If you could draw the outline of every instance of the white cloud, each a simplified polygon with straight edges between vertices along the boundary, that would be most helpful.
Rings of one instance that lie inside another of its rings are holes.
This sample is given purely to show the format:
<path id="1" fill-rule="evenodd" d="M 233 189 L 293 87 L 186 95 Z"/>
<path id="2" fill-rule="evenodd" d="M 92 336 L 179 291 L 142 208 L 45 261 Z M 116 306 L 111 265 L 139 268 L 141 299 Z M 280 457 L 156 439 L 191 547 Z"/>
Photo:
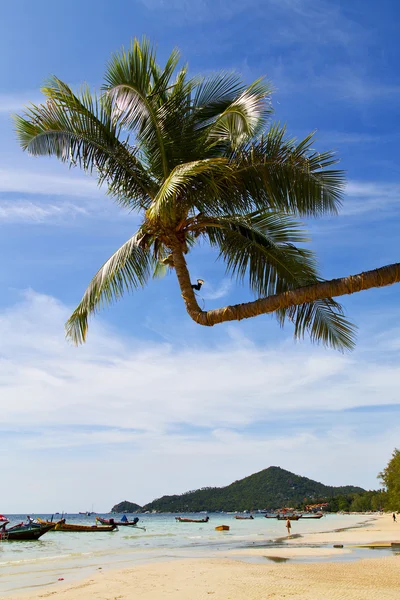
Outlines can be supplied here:
<path id="1" fill-rule="evenodd" d="M 94 178 L 84 177 L 76 177 L 71 171 L 69 176 L 62 176 L 50 174 L 43 174 L 21 169 L 6 168 L 8 169 L 0 169 L 0 192 L 5 192 L 34 193 L 38 194 L 86 197 L 98 197 L 103 195 L 99 189 Z"/>
<path id="2" fill-rule="evenodd" d="M 216 300 L 224 297 L 228 295 L 232 288 L 232 280 L 228 279 L 223 279 L 221 283 L 217 286 L 214 286 L 210 283 L 206 281 L 199 294 L 203 298 L 207 300 Z"/>
<path id="3" fill-rule="evenodd" d="M 41 223 L 49 221 L 53 222 L 67 218 L 85 215 L 88 211 L 83 206 L 79 206 L 68 202 L 63 202 L 56 205 L 33 202 L 24 200 L 8 201 L 0 201 L 0 222 L 15 223 L 22 222 Z"/>
<path id="4" fill-rule="evenodd" d="M 392 134 L 375 134 L 360 132 L 330 131 L 318 131 L 318 141 L 321 142 L 331 144 L 381 144 L 391 142 L 399 139 L 400 135 L 396 133 Z"/>
<path id="5" fill-rule="evenodd" d="M 345 202 L 341 214 L 349 216 L 357 216 L 366 213 L 374 212 L 374 217 L 379 217 L 383 213 L 386 217 L 389 212 L 395 210 L 398 212 L 400 205 L 400 185 L 392 182 L 376 182 L 360 181 L 350 180 L 346 187 L 346 196 L 350 197 Z"/>
<path id="6" fill-rule="evenodd" d="M 120 337 L 99 321 L 93 323 L 88 345 L 76 349 L 64 341 L 63 325 L 69 310 L 57 300 L 30 291 L 25 294 L 21 302 L 0 314 L 0 406 L 1 414 L 0 457 L 7 457 L 8 472 L 18 471 L 28 455 L 41 473 L 42 488 L 36 489 L 32 478 L 31 510 L 55 510 L 46 499 L 48 484 L 63 491 L 63 498 L 53 491 L 51 496 L 67 510 L 77 510 L 97 498 L 104 510 L 124 496 L 143 503 L 156 496 L 205 485 L 219 485 L 274 464 L 314 477 L 327 483 L 369 483 L 388 458 L 399 432 L 398 428 L 369 436 L 368 443 L 359 438 L 350 422 L 347 428 L 334 423 L 321 433 L 312 426 L 286 431 L 283 426 L 288 419 L 313 417 L 315 411 L 328 410 L 333 411 L 366 405 L 397 404 L 400 367 L 397 360 L 383 363 L 360 348 L 356 356 L 347 357 L 321 349 L 287 343 L 261 348 L 233 336 L 219 347 L 176 347 Z M 23 489 L 15 476 L 7 492 L 8 511 L 25 510 Z M 62 479 L 56 468 L 58 460 L 64 478 L 85 477 L 79 493 L 65 491 Z M 251 427 L 269 420 L 281 425 L 274 434 L 273 424 L 265 433 L 251 434 Z M 120 482 L 128 464 L 135 470 L 134 483 Z M 107 489 L 99 485 L 99 474 L 109 472 Z M 338 460 L 327 463 L 322 457 L 329 456 Z M 369 455 L 373 464 L 366 467 Z"/>

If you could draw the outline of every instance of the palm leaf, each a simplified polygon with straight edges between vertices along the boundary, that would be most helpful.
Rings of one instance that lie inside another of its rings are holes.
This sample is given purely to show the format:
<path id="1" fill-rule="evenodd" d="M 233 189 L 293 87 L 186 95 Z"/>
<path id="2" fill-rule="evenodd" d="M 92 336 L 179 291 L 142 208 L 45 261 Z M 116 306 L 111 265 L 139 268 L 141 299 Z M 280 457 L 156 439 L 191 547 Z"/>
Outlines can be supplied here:
<path id="1" fill-rule="evenodd" d="M 279 310 L 276 315 L 282 327 L 287 317 L 295 326 L 294 335 L 297 339 L 304 338 L 306 332 L 308 333 L 312 342 L 320 342 L 324 345 L 342 351 L 354 349 L 357 328 L 347 319 L 344 316 L 342 306 L 331 298 L 327 298 L 287 309 Z"/>
<path id="2" fill-rule="evenodd" d="M 259 132 L 266 122 L 266 120 L 272 111 L 270 101 L 271 89 L 259 79 L 245 90 L 227 106 L 225 110 L 218 115 L 214 122 L 209 125 L 208 130 L 208 138 L 217 145 L 228 141 L 231 148 L 237 148 L 246 143 Z"/>
<path id="3" fill-rule="evenodd" d="M 196 161 L 176 166 L 161 186 L 158 193 L 147 213 L 149 219 L 160 219 L 164 222 L 173 222 L 179 215 L 179 211 L 186 211 L 193 208 L 192 202 L 185 202 L 186 196 L 185 192 L 190 188 L 191 193 L 196 189 L 204 187 L 209 191 L 215 181 L 215 176 L 223 172 L 230 168 L 226 159 L 222 158 L 215 158 Z"/>
<path id="4" fill-rule="evenodd" d="M 237 170 L 236 184 L 243 194 L 250 195 L 259 210 L 270 208 L 301 216 L 317 216 L 329 212 L 335 214 L 340 206 L 345 183 L 343 171 L 329 169 L 332 165 L 338 163 L 333 152 L 318 153 L 310 149 L 315 136 L 311 134 L 298 143 L 293 139 L 285 139 L 285 129 L 275 125 L 269 130 L 268 134 L 262 137 L 259 142 L 250 145 L 231 158 Z"/>
<path id="5" fill-rule="evenodd" d="M 139 231 L 114 253 L 104 264 L 95 275 L 87 289 L 81 301 L 66 324 L 66 334 L 76 344 L 84 342 L 86 338 L 89 316 L 122 297 L 125 292 L 142 287 L 146 284 L 155 266 L 155 262 L 149 249 L 140 245 L 144 233 Z"/>
<path id="6" fill-rule="evenodd" d="M 205 224 L 206 232 L 212 245 L 217 246 L 229 272 L 242 281 L 248 278 L 251 289 L 259 296 L 269 296 L 321 281 L 317 274 L 314 257 L 310 252 L 296 247 L 294 243 L 304 242 L 305 238 L 298 224 L 290 219 L 278 214 L 256 214 L 247 219 L 240 217 L 231 217 L 216 219 Z M 343 315 L 342 307 L 331 298 L 306 304 L 279 311 L 275 314 L 282 326 L 288 317 L 295 325 L 294 334 L 296 338 L 304 337 L 305 330 L 309 333 L 312 340 L 343 351 L 354 348 L 355 338 L 355 328 Z"/>
<path id="7" fill-rule="evenodd" d="M 109 192 L 116 197 L 119 203 L 130 208 L 136 208 L 148 205 L 154 192 L 153 182 L 128 144 L 121 142 L 118 138 L 120 132 L 118 127 L 112 122 L 109 103 L 99 100 L 90 94 L 88 88 L 83 88 L 80 95 L 74 94 L 68 85 L 53 77 L 42 91 L 48 99 L 46 105 L 31 105 L 22 116 L 15 117 L 17 135 L 23 149 L 34 155 L 53 155 L 72 166 L 76 165 L 90 173 L 96 172 L 100 186 L 104 181 L 108 186 Z"/>
<path id="8" fill-rule="evenodd" d="M 275 294 L 280 281 L 285 281 L 287 285 L 295 286 L 300 279 L 308 279 L 316 278 L 316 271 L 315 258 L 310 251 L 296 247 L 294 243 L 301 243 L 306 239 L 298 223 L 287 217 L 274 213 L 255 213 L 247 217 L 237 216 L 216 218 L 210 221 L 206 219 L 204 229 L 211 245 L 218 248 L 220 258 L 224 260 L 228 272 L 242 282 L 247 278 L 251 288 L 258 296 L 265 296 Z"/>
<path id="9" fill-rule="evenodd" d="M 168 156 L 168 141 L 162 116 L 171 114 L 171 110 L 167 108 L 169 97 L 169 84 L 179 60 L 179 52 L 175 49 L 168 59 L 164 69 L 160 69 L 156 62 L 156 52 L 145 36 L 140 43 L 136 38 L 128 51 L 123 50 L 113 56 L 108 65 L 105 76 L 106 84 L 103 89 L 112 102 L 112 112 L 114 120 L 130 130 L 134 131 L 139 143 L 151 157 L 153 172 L 159 171 L 160 177 L 166 178 L 170 171 Z M 175 90 L 176 83 L 171 88 L 172 94 Z"/>

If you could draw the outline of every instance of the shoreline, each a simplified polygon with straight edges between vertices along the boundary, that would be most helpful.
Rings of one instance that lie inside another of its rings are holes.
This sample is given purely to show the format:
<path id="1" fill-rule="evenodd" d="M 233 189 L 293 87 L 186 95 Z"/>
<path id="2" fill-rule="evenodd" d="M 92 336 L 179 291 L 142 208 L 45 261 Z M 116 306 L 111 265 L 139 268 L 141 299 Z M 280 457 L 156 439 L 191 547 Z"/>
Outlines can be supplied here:
<path id="1" fill-rule="evenodd" d="M 278 547 L 272 545 L 252 547 L 222 551 L 221 556 L 209 558 L 168 558 L 159 562 L 132 566 L 122 569 L 100 570 L 84 580 L 69 582 L 58 582 L 35 591 L 0 596 L 12 600 L 36 600 L 52 596 L 56 600 L 126 600 L 139 597 L 143 600 L 155 600 L 166 597 L 172 597 L 176 600 L 203 599 L 213 596 L 215 600 L 240 600 L 244 598 L 254 600 L 295 595 L 297 600 L 315 600 L 341 597 L 340 592 L 349 600 L 362 600 L 375 597 L 390 600 L 397 598 L 400 585 L 400 555 L 382 556 L 381 551 L 371 551 L 370 558 L 359 558 L 355 549 L 361 544 L 396 541 L 400 538 L 400 524 L 393 523 L 388 515 L 376 515 L 366 521 L 347 528 L 303 534 L 293 534 L 293 538 L 277 538 Z M 343 543 L 343 548 L 333 548 L 334 543 Z M 375 575 L 371 579 L 371 569 Z"/>

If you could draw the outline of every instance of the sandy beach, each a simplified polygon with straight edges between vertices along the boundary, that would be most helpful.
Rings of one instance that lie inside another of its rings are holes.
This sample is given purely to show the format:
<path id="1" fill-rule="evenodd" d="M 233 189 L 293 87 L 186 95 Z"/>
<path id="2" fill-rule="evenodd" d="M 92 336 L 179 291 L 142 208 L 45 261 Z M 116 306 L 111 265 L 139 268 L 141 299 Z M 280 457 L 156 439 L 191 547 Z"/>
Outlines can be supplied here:
<path id="1" fill-rule="evenodd" d="M 400 556 L 379 557 L 379 551 L 371 551 L 371 558 L 346 562 L 329 562 L 331 555 L 351 554 L 351 545 L 400 540 L 400 523 L 393 523 L 390 516 L 375 517 L 365 527 L 326 533 L 318 533 L 288 540 L 287 547 L 274 551 L 258 548 L 231 552 L 225 558 L 170 561 L 149 565 L 142 565 L 120 571 L 100 571 L 85 581 L 70 583 L 63 581 L 34 593 L 7 596 L 15 600 L 36 600 L 40 598 L 53 598 L 57 600 L 128 600 L 139 598 L 143 600 L 155 600 L 166 598 L 177 600 L 200 600 L 211 598 L 215 600 L 232 600 L 247 599 L 251 600 L 291 598 L 298 600 L 340 600 L 398 599 L 400 586 Z M 243 558 L 253 556 L 266 557 L 266 564 L 243 562 Z M 306 560 L 325 556 L 325 562 L 311 563 Z M 344 549 L 334 549 L 332 544 L 344 544 Z M 291 560 L 303 558 L 304 563 L 296 563 Z M 327 544 L 327 547 L 317 548 L 314 544 Z"/>

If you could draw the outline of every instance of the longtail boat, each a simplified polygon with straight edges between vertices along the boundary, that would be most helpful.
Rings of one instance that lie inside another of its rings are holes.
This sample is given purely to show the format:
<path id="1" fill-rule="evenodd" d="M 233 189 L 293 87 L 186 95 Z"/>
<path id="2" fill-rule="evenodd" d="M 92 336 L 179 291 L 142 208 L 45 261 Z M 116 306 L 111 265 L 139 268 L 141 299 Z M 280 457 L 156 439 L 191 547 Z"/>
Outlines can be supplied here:
<path id="1" fill-rule="evenodd" d="M 302 517 L 299 515 L 278 515 L 277 519 L 280 520 L 285 520 L 285 521 L 289 519 L 291 521 L 296 521 L 300 519 Z"/>
<path id="2" fill-rule="evenodd" d="M 18 541 L 37 540 L 47 532 L 53 528 L 54 524 L 49 525 L 33 524 L 27 524 L 21 523 L 7 529 L 3 527 L 0 531 L 0 541 Z"/>
<path id="3" fill-rule="evenodd" d="M 266 515 L 268 514 L 264 515 L 265 518 L 270 519 L 277 519 L 278 517 L 277 513 L 276 515 Z"/>
<path id="4" fill-rule="evenodd" d="M 37 519 L 36 519 L 39 524 L 43 526 L 51 526 L 51 529 L 55 529 L 55 528 L 57 524 L 62 522 L 62 520 L 55 521 L 51 520 L 44 520 L 38 517 Z"/>
<path id="5" fill-rule="evenodd" d="M 248 516 L 236 515 L 235 514 L 234 518 L 240 520 L 252 520 L 254 519 L 253 515 Z"/>
<path id="6" fill-rule="evenodd" d="M 304 514 L 299 518 L 306 519 L 319 519 L 323 517 L 323 514 Z"/>
<path id="7" fill-rule="evenodd" d="M 97 516 L 96 517 L 96 521 L 103 525 L 115 525 L 119 527 L 122 526 L 126 526 L 135 527 L 136 529 L 140 529 L 146 531 L 146 527 L 137 526 L 137 524 L 139 520 L 139 518 L 135 517 L 136 518 L 132 521 L 114 521 L 114 519 L 105 519 L 101 517 Z"/>
<path id="8" fill-rule="evenodd" d="M 175 520 L 178 522 L 182 522 L 201 523 L 206 523 L 209 521 L 209 517 L 208 516 L 202 519 L 192 519 L 180 517 L 175 517 Z"/>
<path id="9" fill-rule="evenodd" d="M 55 531 L 78 532 L 110 532 L 118 529 L 116 524 L 107 526 L 89 525 L 69 524 L 64 521 L 66 520 L 62 520 L 56 524 L 54 529 Z"/>

